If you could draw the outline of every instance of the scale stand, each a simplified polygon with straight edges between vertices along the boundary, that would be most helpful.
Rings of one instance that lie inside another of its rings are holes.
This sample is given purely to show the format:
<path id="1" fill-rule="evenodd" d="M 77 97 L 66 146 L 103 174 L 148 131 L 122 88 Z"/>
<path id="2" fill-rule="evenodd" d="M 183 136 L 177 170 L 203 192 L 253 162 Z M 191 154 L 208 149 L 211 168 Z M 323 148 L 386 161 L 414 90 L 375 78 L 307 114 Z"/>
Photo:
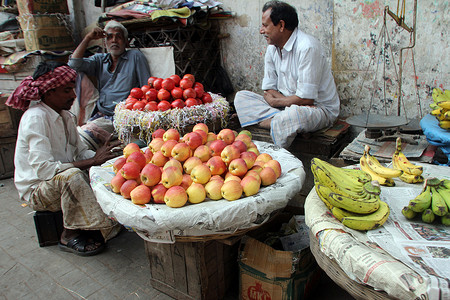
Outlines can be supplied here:
<path id="1" fill-rule="evenodd" d="M 400 109 L 402 102 L 402 77 L 403 67 L 402 52 L 406 49 L 412 49 L 415 45 L 416 22 L 417 6 L 417 0 L 414 0 L 414 10 L 413 27 L 408 27 L 404 21 L 404 15 L 406 10 L 405 5 L 405 0 L 403 0 L 401 12 L 398 16 L 391 11 L 388 6 L 385 7 L 384 16 L 384 24 L 380 35 L 383 39 L 385 46 L 379 54 L 379 59 L 382 54 L 384 58 L 383 71 L 383 78 L 387 78 L 385 73 L 386 65 L 386 56 L 385 58 L 386 45 L 391 44 L 386 42 L 386 36 L 389 38 L 386 27 L 386 20 L 388 14 L 396 21 L 397 25 L 403 28 L 411 34 L 413 42 L 408 47 L 400 48 L 400 54 L 399 75 L 397 79 L 399 84 L 398 89 L 398 99 L 397 116 L 388 115 L 386 110 L 385 115 L 377 114 L 370 114 L 370 109 L 365 113 L 349 117 L 346 122 L 351 125 L 366 128 L 366 138 L 373 138 L 378 141 L 395 139 L 400 136 L 404 141 L 414 145 L 419 144 L 416 140 L 420 138 L 421 128 L 418 119 L 408 120 L 406 116 L 406 108 L 405 111 L 405 116 L 400 116 Z M 386 79 L 384 85 L 384 100 L 386 103 Z M 366 72 L 367 73 L 375 55 L 375 47 L 371 61 Z M 375 92 L 373 92 L 369 105 L 371 108 Z M 397 14 L 399 8 L 400 0 L 397 6 Z M 378 72 L 378 63 L 377 68 L 376 75 Z M 420 107 L 420 98 L 419 100 L 419 109 Z M 391 47 L 391 55 L 393 56 L 392 51 Z M 363 81 L 360 92 L 364 83 Z M 397 71 L 394 66 L 395 73 Z"/>

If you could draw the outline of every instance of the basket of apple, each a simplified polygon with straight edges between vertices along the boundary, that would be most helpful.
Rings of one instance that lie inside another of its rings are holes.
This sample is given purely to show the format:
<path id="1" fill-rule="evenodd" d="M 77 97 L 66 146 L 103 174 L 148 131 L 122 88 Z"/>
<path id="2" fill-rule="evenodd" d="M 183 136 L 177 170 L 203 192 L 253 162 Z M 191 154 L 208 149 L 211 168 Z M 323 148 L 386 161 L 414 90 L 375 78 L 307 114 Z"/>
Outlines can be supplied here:
<path id="1" fill-rule="evenodd" d="M 152 135 L 152 139 L 145 150 L 140 149 L 136 143 L 128 143 L 123 150 L 123 156 L 119 157 L 113 164 L 113 170 L 115 174 L 110 183 L 113 192 L 121 194 L 124 198 L 129 199 L 135 204 L 142 205 L 149 203 L 163 204 L 175 208 L 182 207 L 188 204 L 196 204 L 206 201 L 213 201 L 223 199 L 232 201 L 257 194 L 262 186 L 267 186 L 275 183 L 281 174 L 281 164 L 267 153 L 260 153 L 251 136 L 251 132 L 244 130 L 239 133 L 227 128 L 223 129 L 217 134 L 210 132 L 207 125 L 203 123 L 197 123 L 192 130 L 183 136 L 174 128 L 156 130 Z"/>

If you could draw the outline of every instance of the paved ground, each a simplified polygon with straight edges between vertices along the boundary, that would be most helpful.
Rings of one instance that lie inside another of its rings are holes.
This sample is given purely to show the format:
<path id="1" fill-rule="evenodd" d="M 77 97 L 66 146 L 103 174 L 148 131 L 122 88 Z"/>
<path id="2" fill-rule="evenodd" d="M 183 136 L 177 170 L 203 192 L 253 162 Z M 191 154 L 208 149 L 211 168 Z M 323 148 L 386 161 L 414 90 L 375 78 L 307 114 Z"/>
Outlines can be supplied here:
<path id="1" fill-rule="evenodd" d="M 149 262 L 144 249 L 144 241 L 133 232 L 124 231 L 117 237 L 109 242 L 106 251 L 99 255 L 91 257 L 80 257 L 70 253 L 60 251 L 56 246 L 39 247 L 33 219 L 33 211 L 28 207 L 23 207 L 20 201 L 12 179 L 5 179 L 0 181 L 0 300 L 35 299 L 109 299 L 148 299 L 163 300 L 172 298 L 152 288 L 149 282 L 150 275 L 149 268 Z M 325 275 L 317 288 L 312 299 L 353 299 L 350 295 L 335 284 Z M 228 300 L 238 299 L 238 295 L 229 295 Z"/>

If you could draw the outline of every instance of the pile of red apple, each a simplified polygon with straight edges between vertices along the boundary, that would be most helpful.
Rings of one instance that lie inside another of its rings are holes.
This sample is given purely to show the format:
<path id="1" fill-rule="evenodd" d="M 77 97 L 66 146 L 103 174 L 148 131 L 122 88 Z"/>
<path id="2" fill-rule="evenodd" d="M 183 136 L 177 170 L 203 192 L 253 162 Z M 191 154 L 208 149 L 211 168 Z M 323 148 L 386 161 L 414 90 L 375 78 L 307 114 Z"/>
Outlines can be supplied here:
<path id="1" fill-rule="evenodd" d="M 111 188 L 116 193 L 120 193 L 124 198 L 129 199 L 135 204 L 164 203 L 170 207 L 182 207 L 188 202 L 193 204 L 202 202 L 206 199 L 214 200 L 225 199 L 230 201 L 253 195 L 259 192 L 261 186 L 267 186 L 275 183 L 281 173 L 281 164 L 267 153 L 260 153 L 256 145 L 252 142 L 251 133 L 245 129 L 239 133 L 227 128 L 222 130 L 217 134 L 208 131 L 208 126 L 203 123 L 194 124 L 193 130 L 182 137 L 176 129 L 159 129 L 152 133 L 152 139 L 147 148 L 143 152 L 136 143 L 128 143 L 123 150 L 123 155 L 116 160 L 113 165 L 113 170 L 116 174 L 111 181 Z"/>
<path id="2" fill-rule="evenodd" d="M 181 77 L 175 74 L 167 78 L 159 78 L 151 76 L 148 80 L 148 84 L 143 86 L 140 88 L 138 87 L 131 89 L 130 93 L 125 102 L 125 109 L 144 111 L 165 111 L 171 109 L 189 107 L 213 102 L 210 94 L 204 91 L 204 87 L 202 83 L 195 81 L 194 75 L 190 74 L 185 74 L 182 79 Z"/>

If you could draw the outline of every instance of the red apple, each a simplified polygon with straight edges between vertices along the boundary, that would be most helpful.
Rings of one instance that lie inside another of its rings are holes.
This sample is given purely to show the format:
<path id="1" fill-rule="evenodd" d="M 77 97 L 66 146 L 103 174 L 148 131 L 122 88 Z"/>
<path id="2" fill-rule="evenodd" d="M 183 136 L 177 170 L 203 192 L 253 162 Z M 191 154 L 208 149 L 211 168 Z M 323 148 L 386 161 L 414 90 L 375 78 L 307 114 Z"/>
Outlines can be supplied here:
<path id="1" fill-rule="evenodd" d="M 240 183 L 243 189 L 243 192 L 247 198 L 248 197 L 257 194 L 260 189 L 260 187 L 261 181 L 252 176 L 245 176 L 241 181 L 241 183 Z"/>
<path id="2" fill-rule="evenodd" d="M 120 174 L 126 179 L 136 179 L 140 177 L 140 172 L 141 168 L 140 167 L 137 163 L 133 162 L 126 162 L 121 169 L 121 170 Z"/>
<path id="3" fill-rule="evenodd" d="M 213 200 L 217 200 L 222 199 L 221 188 L 223 185 L 223 179 L 222 181 L 218 180 L 211 180 L 205 185 L 205 189 L 206 195 L 209 199 Z"/>
<path id="4" fill-rule="evenodd" d="M 190 79 L 184 78 L 180 80 L 179 86 L 184 90 L 190 88 L 194 87 L 193 86 L 193 82 Z"/>
<path id="5" fill-rule="evenodd" d="M 190 98 L 186 99 L 185 103 L 187 107 L 191 107 L 197 105 L 198 105 L 198 103 L 196 99 L 194 98 Z"/>
<path id="6" fill-rule="evenodd" d="M 173 186 L 177 186 L 181 184 L 183 178 L 182 173 L 177 167 L 171 167 L 165 168 L 162 172 L 161 179 L 161 183 L 167 188 L 169 188 Z"/>
<path id="7" fill-rule="evenodd" d="M 162 83 L 163 79 L 161 78 L 156 78 L 153 82 L 153 86 L 156 90 L 160 90 L 162 87 Z"/>
<path id="8" fill-rule="evenodd" d="M 232 130 L 228 128 L 223 128 L 217 135 L 217 139 L 223 140 L 224 141 L 229 145 L 233 143 L 235 139 L 235 136 Z"/>
<path id="9" fill-rule="evenodd" d="M 191 155 L 191 150 L 189 146 L 186 143 L 182 142 L 174 146 L 173 150 L 172 148 L 171 156 L 175 159 L 181 162 L 183 162 L 188 159 Z"/>
<path id="10" fill-rule="evenodd" d="M 195 124 L 192 130 L 193 132 L 197 130 L 201 130 L 208 134 L 209 133 L 209 129 L 207 125 L 204 123 L 198 123 L 196 124 Z"/>
<path id="11" fill-rule="evenodd" d="M 206 144 L 208 135 L 205 131 L 201 130 L 193 130 L 194 133 L 198 133 L 202 138 L 202 145 Z"/>
<path id="12" fill-rule="evenodd" d="M 183 164 L 183 169 L 186 174 L 191 174 L 192 169 L 198 165 L 202 164 L 203 163 L 198 157 L 192 156 L 193 157 L 189 157 Z"/>
<path id="13" fill-rule="evenodd" d="M 203 86 L 196 85 L 198 84 L 202 85 L 200 84 L 202 83 L 196 82 L 194 86 L 194 90 L 196 94 L 196 97 L 201 99 L 202 95 L 203 97 L 204 91 Z"/>
<path id="14" fill-rule="evenodd" d="M 278 179 L 281 175 L 281 173 L 282 171 L 280 163 L 276 160 L 273 160 L 273 159 L 266 162 L 263 167 L 266 168 L 266 167 L 270 167 L 274 170 L 277 177 Z"/>
<path id="15" fill-rule="evenodd" d="M 182 109 L 183 108 L 186 106 L 184 101 L 181 99 L 178 99 L 174 100 L 171 104 L 171 105 L 173 109 L 176 108 Z"/>
<path id="16" fill-rule="evenodd" d="M 276 182 L 277 178 L 277 176 L 274 170 L 270 167 L 264 167 L 259 174 L 261 179 L 261 183 L 263 186 L 267 186 L 272 184 Z"/>
<path id="17" fill-rule="evenodd" d="M 195 149 L 193 155 L 194 157 L 198 157 L 202 162 L 207 162 L 211 157 L 211 151 L 209 147 L 205 145 L 201 145 Z"/>
<path id="18" fill-rule="evenodd" d="M 170 91 L 169 91 L 165 89 L 161 88 L 158 92 L 157 96 L 158 100 L 163 101 L 169 101 L 171 99 L 171 95 Z"/>
<path id="19" fill-rule="evenodd" d="M 171 90 L 171 94 L 174 99 L 182 99 L 183 97 L 183 90 L 179 87 L 175 87 L 175 88 Z"/>
<path id="20" fill-rule="evenodd" d="M 143 184 L 150 187 L 155 185 L 159 183 L 161 179 L 161 175 L 162 173 L 160 167 L 159 167 L 152 163 L 148 163 L 142 170 L 140 174 L 140 178 Z"/>
<path id="21" fill-rule="evenodd" d="M 164 143 L 161 147 L 161 151 L 165 157 L 170 158 L 171 156 L 171 152 L 173 148 L 177 143 L 178 145 L 178 141 L 174 140 L 168 140 L 164 142 Z"/>
<path id="22" fill-rule="evenodd" d="M 248 170 L 246 163 L 243 159 L 239 158 L 236 158 L 229 163 L 229 165 L 228 169 L 230 173 L 234 175 L 242 178 L 247 172 Z"/>
<path id="23" fill-rule="evenodd" d="M 158 91 L 156 89 L 152 88 L 150 88 L 145 94 L 145 99 L 148 101 L 155 101 L 159 98 L 157 98 Z"/>
<path id="24" fill-rule="evenodd" d="M 183 139 L 183 143 L 184 142 L 193 150 L 194 150 L 199 146 L 203 144 L 203 140 L 201 135 L 199 133 L 195 132 L 189 132 L 191 133 L 187 133 Z"/>
<path id="25" fill-rule="evenodd" d="M 147 148 L 144 153 L 144 155 L 146 158 L 146 163 L 149 163 L 151 160 L 153 156 L 153 153 L 151 149 L 149 148 Z"/>
<path id="26" fill-rule="evenodd" d="M 246 162 L 248 169 L 252 168 L 256 160 L 257 156 L 254 152 L 247 151 L 245 152 L 241 152 L 240 157 L 241 158 Z"/>
<path id="27" fill-rule="evenodd" d="M 152 140 L 156 138 L 163 138 L 163 136 L 165 132 L 166 131 L 162 128 L 158 128 L 160 129 L 157 129 L 153 132 L 151 136 Z"/>
<path id="28" fill-rule="evenodd" d="M 111 188 L 114 193 L 120 193 L 120 189 L 123 184 L 127 179 L 123 178 L 123 177 L 120 173 L 116 175 L 115 175 L 111 180 L 110 184 Z"/>
<path id="29" fill-rule="evenodd" d="M 196 98 L 196 93 L 194 89 L 192 88 L 186 88 L 188 89 L 184 89 L 183 94 L 183 98 L 187 100 L 189 98 Z"/>
<path id="30" fill-rule="evenodd" d="M 165 141 L 164 141 L 162 137 L 157 137 L 153 138 L 151 142 L 150 142 L 148 146 L 151 150 L 154 153 L 161 150 L 161 148 Z"/>
<path id="31" fill-rule="evenodd" d="M 150 87 L 153 87 L 153 83 L 156 78 L 157 80 L 157 77 L 152 76 L 148 78 L 147 82 Z"/>
<path id="32" fill-rule="evenodd" d="M 141 88 L 142 91 L 144 95 L 143 97 L 145 97 L 146 92 L 150 89 L 150 86 L 148 85 L 143 85 Z"/>
<path id="33" fill-rule="evenodd" d="M 144 108 L 146 104 L 142 101 L 138 101 L 133 105 L 132 110 L 137 110 L 141 111 L 145 109 Z"/>
<path id="34" fill-rule="evenodd" d="M 158 109 L 158 103 L 155 101 L 150 101 L 145 105 L 144 110 L 147 111 L 157 111 Z"/>
<path id="35" fill-rule="evenodd" d="M 212 175 L 222 175 L 227 169 L 227 168 L 224 161 L 222 160 L 220 156 L 212 156 L 207 162 L 206 164 L 209 168 L 211 172 Z"/>
<path id="36" fill-rule="evenodd" d="M 241 153 L 247 151 L 247 147 L 244 142 L 239 140 L 236 140 L 231 144 L 237 147 Z"/>
<path id="37" fill-rule="evenodd" d="M 178 168 L 182 173 L 183 171 L 183 166 L 181 162 L 173 158 L 170 158 L 163 167 L 163 170 L 169 167 L 174 167 Z"/>
<path id="38" fill-rule="evenodd" d="M 125 181 L 122 185 L 120 189 L 120 193 L 125 199 L 129 199 L 131 198 L 130 194 L 134 188 L 136 188 L 138 185 L 137 181 L 132 179 Z"/>
<path id="39" fill-rule="evenodd" d="M 164 155 L 161 150 L 154 152 L 153 156 L 151 160 L 151 164 L 152 163 L 159 167 L 163 167 L 165 164 L 165 163 L 170 159 L 165 156 Z"/>
<path id="40" fill-rule="evenodd" d="M 183 77 L 183 79 L 189 79 L 194 85 L 195 81 L 195 76 L 191 74 L 185 74 Z"/>
<path id="41" fill-rule="evenodd" d="M 170 128 L 164 133 L 163 138 L 164 141 L 171 140 L 179 141 L 180 137 L 180 135 L 179 131 L 173 128 Z"/>
<path id="42" fill-rule="evenodd" d="M 162 111 L 166 111 L 170 109 L 171 109 L 171 104 L 167 101 L 162 101 L 158 103 L 158 110 Z"/>
<path id="43" fill-rule="evenodd" d="M 231 163 L 231 161 L 240 157 L 240 153 L 238 149 L 233 145 L 228 145 L 222 150 L 221 155 L 222 160 L 227 164 L 227 165 Z"/>
<path id="44" fill-rule="evenodd" d="M 136 151 L 136 152 L 131 153 L 126 160 L 126 162 L 134 162 L 139 165 L 140 170 L 142 170 L 146 164 L 146 158 L 144 154 L 140 151 Z"/>
<path id="45" fill-rule="evenodd" d="M 181 80 L 180 76 L 179 76 L 175 74 L 173 75 L 172 75 L 168 78 L 170 78 L 174 81 L 175 85 L 175 86 L 179 86 L 179 84 Z"/>
<path id="46" fill-rule="evenodd" d="M 149 203 L 151 199 L 151 192 L 150 188 L 144 185 L 139 185 L 130 192 L 130 194 L 131 202 L 138 205 L 143 205 Z"/>
<path id="47" fill-rule="evenodd" d="M 209 180 L 211 177 L 211 172 L 208 166 L 204 164 L 199 164 L 192 169 L 190 174 L 193 181 L 193 182 L 202 184 L 206 184 Z"/>
<path id="48" fill-rule="evenodd" d="M 204 104 L 208 103 L 212 103 L 212 96 L 208 93 L 205 92 L 202 96 L 202 101 Z"/>
<path id="49" fill-rule="evenodd" d="M 164 196 L 167 190 L 167 188 L 165 188 L 163 184 L 157 184 L 151 189 L 152 199 L 153 197 L 153 202 L 159 204 L 165 204 L 164 200 Z"/>
<path id="50" fill-rule="evenodd" d="M 134 152 L 140 152 L 140 147 L 135 143 L 130 143 L 126 145 L 123 150 L 123 154 L 125 158 L 128 158 L 129 155 Z"/>
<path id="51" fill-rule="evenodd" d="M 246 134 L 242 133 L 241 133 L 236 136 L 235 141 L 241 141 L 245 144 L 247 148 L 252 146 L 252 140 L 250 136 Z"/>
<path id="52" fill-rule="evenodd" d="M 193 182 L 186 190 L 186 192 L 188 196 L 188 201 L 193 204 L 195 204 L 200 203 L 204 201 L 206 197 L 206 193 L 205 188 L 202 184 Z"/>
<path id="53" fill-rule="evenodd" d="M 186 190 L 187 190 L 187 189 L 193 182 L 191 176 L 190 178 L 190 174 L 183 174 L 183 179 L 180 185 L 181 186 Z"/>
<path id="54" fill-rule="evenodd" d="M 116 160 L 113 164 L 113 171 L 116 175 L 118 172 L 123 166 L 126 162 L 126 158 L 124 157 L 120 157 L 116 159 Z"/>
<path id="55" fill-rule="evenodd" d="M 183 187 L 179 186 L 173 186 L 167 190 L 164 197 L 164 200 L 167 206 L 174 208 L 176 208 L 181 207 L 185 205 L 188 199 L 188 198 L 187 194 Z"/>
<path id="56" fill-rule="evenodd" d="M 242 195 L 243 191 L 243 189 L 239 181 L 235 180 L 225 181 L 221 188 L 222 197 L 226 199 L 227 200 L 231 201 L 239 199 Z"/>
<path id="57" fill-rule="evenodd" d="M 162 81 L 162 88 L 166 90 L 170 91 L 175 87 L 175 83 L 171 78 L 167 78 Z"/>
<path id="58" fill-rule="evenodd" d="M 143 98 L 144 94 L 142 90 L 140 89 L 142 88 L 134 87 L 136 88 L 132 88 L 130 92 L 130 96 L 135 97 L 133 98 L 139 99 Z"/>

